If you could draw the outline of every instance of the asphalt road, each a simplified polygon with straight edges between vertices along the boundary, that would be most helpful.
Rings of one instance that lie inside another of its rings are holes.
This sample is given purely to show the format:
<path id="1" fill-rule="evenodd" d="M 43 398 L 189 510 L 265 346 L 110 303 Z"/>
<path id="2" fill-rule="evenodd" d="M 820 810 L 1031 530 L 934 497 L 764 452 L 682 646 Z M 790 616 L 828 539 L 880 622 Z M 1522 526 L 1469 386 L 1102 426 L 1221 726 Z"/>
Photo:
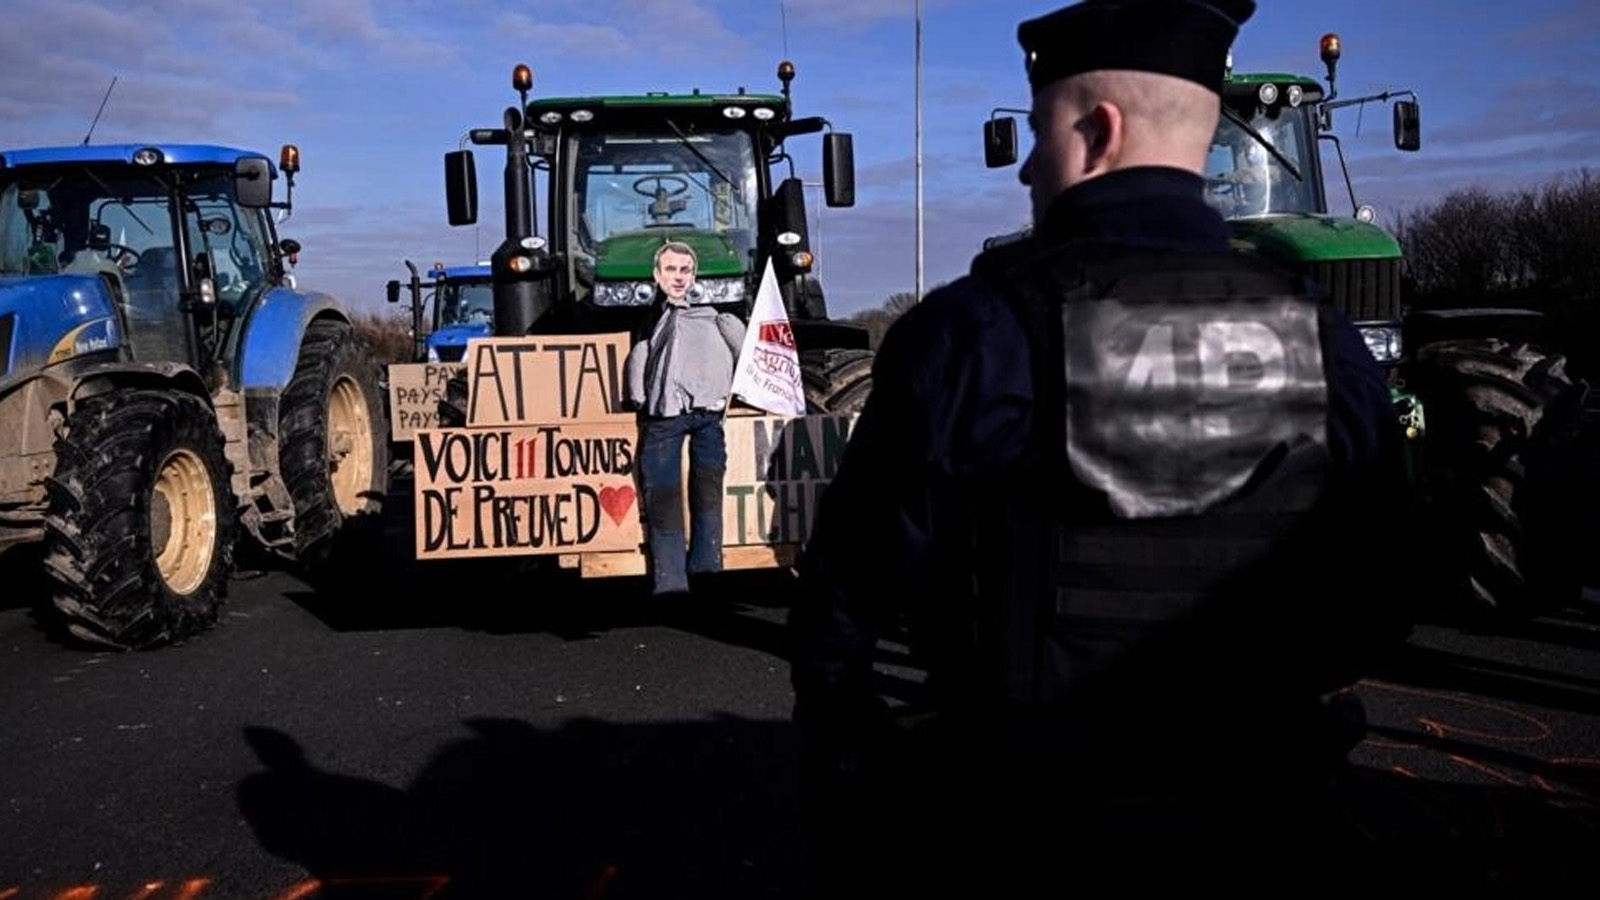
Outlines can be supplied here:
<path id="1" fill-rule="evenodd" d="M 372 596 L 364 609 L 327 604 L 286 573 L 237 579 L 221 626 L 188 644 L 150 653 L 116 654 L 62 645 L 41 630 L 26 601 L 38 589 L 25 566 L 0 574 L 0 772 L 0 900 L 296 900 L 303 897 L 789 897 L 798 881 L 794 739 L 781 626 L 786 600 L 767 575 L 727 582 L 732 601 L 667 612 L 645 601 L 639 580 L 545 586 L 500 570 L 466 569 L 411 581 L 412 604 Z M 1380 843 L 1412 853 L 1442 837 L 1467 848 L 1426 883 L 1486 886 L 1505 897 L 1594 896 L 1600 840 L 1600 595 L 1589 602 L 1499 635 L 1423 626 L 1404 665 L 1360 685 L 1373 724 L 1346 789 L 1351 820 Z M 1256 752 L 1260 723 L 1240 736 L 1241 753 Z"/>

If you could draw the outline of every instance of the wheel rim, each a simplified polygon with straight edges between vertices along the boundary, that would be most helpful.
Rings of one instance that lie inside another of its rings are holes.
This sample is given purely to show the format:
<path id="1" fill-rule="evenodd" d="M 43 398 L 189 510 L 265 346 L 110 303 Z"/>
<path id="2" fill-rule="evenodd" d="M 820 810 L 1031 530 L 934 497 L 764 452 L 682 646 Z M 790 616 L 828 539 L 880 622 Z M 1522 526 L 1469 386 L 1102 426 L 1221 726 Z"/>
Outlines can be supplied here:
<path id="1" fill-rule="evenodd" d="M 363 511 L 373 475 L 373 451 L 371 421 L 362 388 L 352 378 L 344 377 L 337 381 L 330 393 L 327 442 L 331 481 L 335 501 L 342 513 L 351 515 Z"/>
<path id="2" fill-rule="evenodd" d="M 203 583 L 211 567 L 217 533 L 216 497 L 210 475 L 199 456 L 189 450 L 177 450 L 167 456 L 158 469 L 152 492 L 151 539 L 157 571 L 169 590 L 179 594 L 190 594 Z"/>

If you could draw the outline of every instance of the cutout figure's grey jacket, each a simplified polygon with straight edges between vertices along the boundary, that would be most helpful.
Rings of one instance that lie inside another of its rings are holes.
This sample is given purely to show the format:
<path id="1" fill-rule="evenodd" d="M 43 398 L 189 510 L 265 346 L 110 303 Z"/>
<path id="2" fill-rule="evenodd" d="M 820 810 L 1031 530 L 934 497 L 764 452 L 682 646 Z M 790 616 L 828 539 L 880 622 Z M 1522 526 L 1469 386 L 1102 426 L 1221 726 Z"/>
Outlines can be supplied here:
<path id="1" fill-rule="evenodd" d="M 627 397 L 644 415 L 659 418 L 676 416 L 692 410 L 721 410 L 726 406 L 736 362 L 744 340 L 745 326 L 737 316 L 710 306 L 678 306 L 662 301 L 662 313 L 646 336 L 637 338 L 625 363 Z"/>

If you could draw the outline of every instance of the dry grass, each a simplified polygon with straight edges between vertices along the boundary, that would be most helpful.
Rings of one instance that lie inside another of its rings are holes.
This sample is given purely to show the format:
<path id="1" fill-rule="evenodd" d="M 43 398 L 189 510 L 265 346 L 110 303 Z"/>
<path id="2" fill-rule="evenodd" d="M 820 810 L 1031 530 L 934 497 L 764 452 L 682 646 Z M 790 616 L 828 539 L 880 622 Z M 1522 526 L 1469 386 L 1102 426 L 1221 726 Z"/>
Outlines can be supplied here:
<path id="1" fill-rule="evenodd" d="M 409 321 L 396 316 L 371 313 L 360 313 L 353 317 L 354 327 L 372 346 L 376 355 L 385 364 L 412 362 L 412 341 Z"/>

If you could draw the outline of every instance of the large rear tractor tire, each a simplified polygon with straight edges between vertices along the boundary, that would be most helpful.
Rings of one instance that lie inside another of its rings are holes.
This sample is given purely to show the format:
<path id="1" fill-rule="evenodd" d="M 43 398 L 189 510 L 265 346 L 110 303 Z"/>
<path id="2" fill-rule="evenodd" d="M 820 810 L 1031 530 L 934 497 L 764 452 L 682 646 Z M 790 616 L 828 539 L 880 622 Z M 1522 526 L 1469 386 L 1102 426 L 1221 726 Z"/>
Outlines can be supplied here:
<path id="1" fill-rule="evenodd" d="M 1503 622 L 1537 615 L 1578 599 L 1581 536 L 1573 530 L 1577 439 L 1586 387 L 1566 376 L 1564 356 L 1493 338 L 1440 342 L 1419 348 L 1410 384 L 1424 404 L 1425 433 L 1421 466 L 1429 530 L 1438 542 L 1433 566 L 1448 577 L 1445 616 L 1483 622 Z"/>
<path id="2" fill-rule="evenodd" d="M 800 357 L 808 413 L 851 413 L 860 411 L 871 391 L 873 355 L 872 351 L 859 349 L 827 349 L 801 352 Z"/>
<path id="3" fill-rule="evenodd" d="M 281 399 L 279 421 L 280 467 L 295 510 L 295 556 L 313 582 L 323 583 L 361 574 L 346 568 L 375 565 L 381 530 L 381 518 L 388 485 L 388 425 L 378 384 L 380 364 L 365 340 L 345 322 L 325 319 L 311 322 L 302 341 L 296 369 Z"/>
<path id="4" fill-rule="evenodd" d="M 54 585 L 52 600 L 73 635 L 87 642 L 120 649 L 148 649 L 184 640 L 215 625 L 226 592 L 235 534 L 236 512 L 222 437 L 211 409 L 202 398 L 180 393 L 149 390 L 121 390 L 88 400 L 77 409 L 56 444 L 57 468 L 47 482 L 49 500 L 46 518 L 45 568 Z"/>

